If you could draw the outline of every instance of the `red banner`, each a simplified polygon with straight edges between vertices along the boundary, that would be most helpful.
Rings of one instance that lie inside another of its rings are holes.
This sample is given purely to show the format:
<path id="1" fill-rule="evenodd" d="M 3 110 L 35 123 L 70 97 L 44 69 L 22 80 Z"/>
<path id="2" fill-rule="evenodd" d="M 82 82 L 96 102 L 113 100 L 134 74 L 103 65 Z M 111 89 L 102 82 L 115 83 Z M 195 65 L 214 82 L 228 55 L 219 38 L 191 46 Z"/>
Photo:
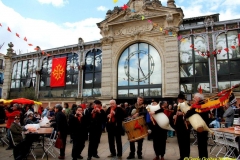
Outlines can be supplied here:
<path id="1" fill-rule="evenodd" d="M 60 87 L 65 86 L 66 82 L 65 84 L 66 64 L 67 57 L 66 59 L 66 57 L 63 57 L 59 58 L 53 58 L 52 63 L 52 69 L 50 83 L 50 87 Z"/>

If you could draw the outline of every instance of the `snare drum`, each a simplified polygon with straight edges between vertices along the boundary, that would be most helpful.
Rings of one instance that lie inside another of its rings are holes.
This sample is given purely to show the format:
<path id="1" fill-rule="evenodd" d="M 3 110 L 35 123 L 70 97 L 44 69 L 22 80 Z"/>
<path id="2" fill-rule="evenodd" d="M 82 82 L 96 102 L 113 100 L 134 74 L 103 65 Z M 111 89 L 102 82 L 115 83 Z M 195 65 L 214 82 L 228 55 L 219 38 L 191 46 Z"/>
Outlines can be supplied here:
<path id="1" fill-rule="evenodd" d="M 134 119 L 130 119 L 129 121 L 123 122 L 124 127 L 127 135 L 128 135 L 128 139 L 130 142 L 138 140 L 142 138 L 143 138 L 148 135 L 148 131 L 146 123 L 143 116 L 139 116 L 141 117 L 138 117 Z"/>

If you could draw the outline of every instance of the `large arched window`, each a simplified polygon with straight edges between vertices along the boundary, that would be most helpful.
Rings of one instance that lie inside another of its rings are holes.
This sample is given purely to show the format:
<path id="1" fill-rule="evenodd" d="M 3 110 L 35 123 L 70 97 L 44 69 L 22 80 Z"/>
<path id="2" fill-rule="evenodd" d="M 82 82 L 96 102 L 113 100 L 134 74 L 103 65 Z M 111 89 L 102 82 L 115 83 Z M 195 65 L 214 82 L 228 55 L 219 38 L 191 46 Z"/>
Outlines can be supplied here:
<path id="1" fill-rule="evenodd" d="M 221 90 L 228 88 L 232 86 L 240 83 L 240 69 L 239 71 L 240 61 L 239 42 L 238 35 L 240 31 L 234 30 L 236 31 L 229 31 L 226 33 L 224 32 L 220 34 L 216 37 L 216 41 L 215 45 L 216 47 L 217 61 L 217 65 L 218 85 L 218 89 Z M 240 91 L 240 87 L 233 90 L 236 91 Z"/>
<path id="2" fill-rule="evenodd" d="M 161 73 L 162 75 L 161 68 L 161 59 L 156 49 L 152 46 L 146 43 L 136 43 L 126 48 L 123 52 L 119 59 L 118 66 L 118 99 L 124 98 L 135 97 L 139 96 L 150 97 L 160 97 L 162 92 L 161 89 L 162 80 Z"/>
<path id="3" fill-rule="evenodd" d="M 210 91 L 209 84 L 209 68 L 207 55 L 207 51 L 208 47 L 207 42 L 205 38 L 199 35 L 192 35 L 194 36 L 185 37 L 180 40 L 180 90 L 186 93 L 193 93 L 197 92 L 201 85 L 203 92 L 208 92 Z"/>
<path id="4" fill-rule="evenodd" d="M 101 96 L 101 85 L 102 67 L 102 51 L 98 49 L 93 49 L 86 54 L 85 61 L 84 81 L 83 88 L 83 96 L 86 97 L 92 97 Z"/>

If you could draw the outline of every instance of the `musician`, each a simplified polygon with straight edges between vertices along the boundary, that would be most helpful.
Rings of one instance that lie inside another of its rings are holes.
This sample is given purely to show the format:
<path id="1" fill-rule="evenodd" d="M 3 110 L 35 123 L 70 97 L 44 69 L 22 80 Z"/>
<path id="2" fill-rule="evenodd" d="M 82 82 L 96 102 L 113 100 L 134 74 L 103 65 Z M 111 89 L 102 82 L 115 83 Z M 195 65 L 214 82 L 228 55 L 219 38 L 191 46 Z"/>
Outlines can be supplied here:
<path id="1" fill-rule="evenodd" d="M 102 133 L 102 123 L 107 120 L 105 120 L 106 118 L 104 110 L 102 109 L 102 105 L 101 101 L 97 100 L 95 100 L 94 103 L 94 107 L 92 108 L 90 108 L 88 116 L 89 118 L 89 141 L 88 152 L 88 156 L 87 160 L 91 160 L 92 157 L 99 158 L 97 150 L 100 142 L 100 140 Z"/>
<path id="2" fill-rule="evenodd" d="M 137 103 L 133 106 L 131 108 L 130 113 L 133 114 L 132 117 L 135 118 L 139 116 L 144 116 L 144 119 L 146 119 L 147 110 L 146 109 L 144 106 L 143 101 L 144 103 L 144 98 L 140 96 L 137 99 Z M 130 153 L 128 157 L 126 158 L 129 159 L 133 159 L 135 156 L 135 142 L 139 143 L 138 144 L 137 151 L 138 159 L 142 159 L 142 147 L 144 138 L 140 139 L 134 142 L 130 142 Z M 136 110 L 136 111 L 134 114 L 133 111 L 134 111 Z"/>
<path id="3" fill-rule="evenodd" d="M 168 131 L 162 128 L 156 123 L 154 124 L 156 125 L 151 125 L 151 128 L 150 128 L 152 132 L 153 142 L 153 146 L 155 153 L 156 157 L 152 160 L 164 160 L 164 157 L 166 149 L 167 132 Z M 151 116 L 159 113 L 164 112 L 164 108 L 168 107 L 167 106 L 167 102 L 165 101 L 164 101 L 160 103 L 159 109 L 153 112 L 149 112 L 149 113 Z M 154 106 L 158 105 L 157 101 L 153 99 L 151 105 Z M 158 157 L 161 156 L 161 159 Z"/>
<path id="4" fill-rule="evenodd" d="M 119 107 L 117 107 L 116 102 L 115 100 L 110 100 L 110 106 L 107 110 L 106 112 L 107 118 L 107 122 L 106 127 L 108 134 L 108 140 L 110 152 L 111 154 L 107 157 L 115 157 L 116 155 L 120 158 L 122 157 L 122 142 L 121 138 L 122 128 L 122 122 L 124 118 L 125 115 L 123 110 Z M 114 138 L 116 140 L 117 148 L 117 154 L 116 153 Z"/>
<path id="5" fill-rule="evenodd" d="M 85 142 L 86 138 L 85 137 L 87 130 L 87 121 L 86 117 L 83 113 L 83 111 L 82 107 L 78 106 L 76 109 L 76 113 L 72 114 L 70 114 L 69 119 L 69 127 L 72 139 L 73 140 L 72 155 L 73 160 L 77 160 L 77 158 L 82 159 L 84 158 L 81 155 L 81 153 L 85 146 Z"/>
<path id="6" fill-rule="evenodd" d="M 208 151 L 207 149 L 208 145 L 207 140 L 208 142 L 208 132 L 206 131 L 202 131 L 204 132 L 197 132 L 198 148 L 199 156 L 200 160 L 202 158 L 208 158 Z M 194 101 L 193 105 L 199 105 L 204 104 L 204 95 L 200 93 L 195 93 L 194 96 L 193 101 Z M 207 125 L 208 126 L 210 122 L 209 123 L 210 119 L 209 117 L 210 113 L 209 111 L 205 112 L 198 113 L 200 115 Z M 192 108 L 186 113 L 185 118 L 186 119 L 193 115 L 194 114 L 196 114 L 195 108 Z"/>
<path id="7" fill-rule="evenodd" d="M 190 155 L 190 131 L 189 126 L 187 129 L 186 124 L 184 119 L 183 112 L 177 107 L 176 106 L 174 113 L 173 120 L 174 118 L 174 128 L 176 132 L 180 155 L 180 159 L 177 160 L 184 160 L 185 157 L 189 157 Z M 178 103 L 181 103 L 185 101 L 185 97 L 184 94 L 180 93 L 177 98 Z"/>

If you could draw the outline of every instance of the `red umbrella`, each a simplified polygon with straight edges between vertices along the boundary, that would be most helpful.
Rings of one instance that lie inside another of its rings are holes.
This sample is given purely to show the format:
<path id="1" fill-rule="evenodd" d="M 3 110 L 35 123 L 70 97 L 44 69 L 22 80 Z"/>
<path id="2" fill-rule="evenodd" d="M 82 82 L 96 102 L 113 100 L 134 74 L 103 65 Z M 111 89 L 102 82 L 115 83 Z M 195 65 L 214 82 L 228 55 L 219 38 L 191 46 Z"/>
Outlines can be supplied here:
<path id="1" fill-rule="evenodd" d="M 18 99 L 13 99 L 11 103 L 15 103 L 24 104 L 34 104 L 34 101 L 29 99 L 23 98 L 16 98 Z"/>

